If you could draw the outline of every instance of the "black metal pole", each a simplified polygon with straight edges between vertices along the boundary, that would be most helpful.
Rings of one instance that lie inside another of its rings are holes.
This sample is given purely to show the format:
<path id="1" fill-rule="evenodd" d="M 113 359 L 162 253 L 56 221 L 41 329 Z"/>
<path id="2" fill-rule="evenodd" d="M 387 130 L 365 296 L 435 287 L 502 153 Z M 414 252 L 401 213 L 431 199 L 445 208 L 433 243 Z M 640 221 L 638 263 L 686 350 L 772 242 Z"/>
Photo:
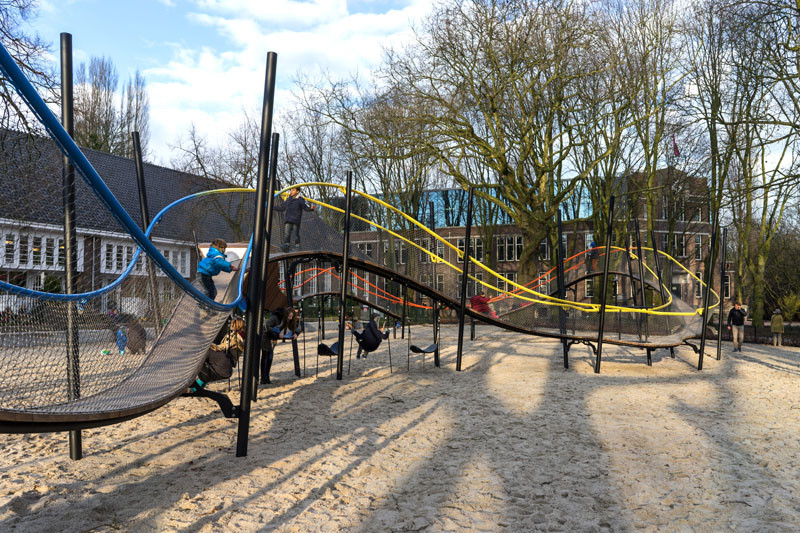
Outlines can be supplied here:
<path id="1" fill-rule="evenodd" d="M 654 230 L 651 230 L 650 235 L 657 275 L 659 288 L 659 292 L 661 299 L 663 305 L 666 300 L 665 298 L 664 287 L 662 276 L 662 271 L 660 265 L 658 249 Z M 671 332 L 670 318 L 668 314 L 665 318 L 667 326 L 667 334 L 669 335 Z M 673 359 L 674 357 L 674 347 L 670 347 L 670 354 Z"/>
<path id="2" fill-rule="evenodd" d="M 557 236 L 558 240 L 556 252 L 556 268 L 557 282 L 558 298 L 562 300 L 566 298 L 565 284 L 563 263 L 564 259 L 562 249 L 563 236 L 562 227 L 561 209 L 557 209 Z M 563 306 L 559 306 L 559 331 L 562 336 L 561 340 L 563 351 L 563 363 L 565 369 L 569 368 L 568 352 L 569 348 L 567 339 L 564 337 L 566 334 L 566 313 Z"/>
<path id="3" fill-rule="evenodd" d="M 435 367 L 440 367 L 439 332 L 439 306 L 437 300 L 432 299 L 433 315 L 433 342 L 436 346 L 434 353 L 434 361 Z M 436 229 L 434 211 L 434 202 L 430 200 L 429 205 L 430 221 L 429 225 L 431 230 L 435 235 Z M 432 267 L 432 284 L 435 291 L 437 289 L 436 274 L 436 262 L 431 259 Z M 431 250 L 433 254 L 438 256 L 437 251 L 438 244 L 436 238 L 432 236 L 431 243 Z"/>
<path id="4" fill-rule="evenodd" d="M 75 172 L 69 157 L 63 156 L 63 192 L 65 275 L 65 288 L 67 294 L 74 294 L 76 289 L 78 254 L 75 209 Z M 61 42 L 62 124 L 69 135 L 74 138 L 73 75 L 72 50 L 72 35 L 68 33 L 61 33 Z M 72 401 L 80 398 L 79 332 L 76 322 L 76 309 L 73 302 L 68 302 L 67 307 L 66 338 L 68 399 Z M 71 430 L 69 436 L 70 459 L 77 460 L 82 459 L 82 440 L 80 430 Z"/>
<path id="5" fill-rule="evenodd" d="M 285 264 L 285 286 L 287 289 L 287 303 L 290 308 L 295 308 L 294 301 L 294 278 L 298 262 L 294 261 L 290 264 Z M 301 377 L 298 342 L 295 336 L 291 339 L 294 369 L 296 377 Z M 301 299 L 301 307 L 303 301 Z M 278 135 L 277 133 L 273 135 Z"/>
<path id="6" fill-rule="evenodd" d="M 637 289 L 632 267 L 631 248 L 630 238 L 626 239 L 626 254 L 629 278 L 631 286 L 634 307 L 639 307 L 639 301 L 637 297 Z M 638 338 L 641 342 L 642 337 L 641 328 L 641 314 L 637 313 L 636 319 L 637 333 Z M 628 229 L 631 227 L 628 223 Z M 610 253 L 609 249 L 606 253 Z"/>
<path id="7" fill-rule="evenodd" d="M 716 224 L 712 229 L 712 233 L 708 260 L 705 279 L 705 286 L 703 292 L 703 303 L 702 328 L 700 346 L 698 358 L 698 370 L 702 370 L 704 355 L 704 350 L 706 342 L 706 331 L 708 323 L 708 316 L 710 301 L 710 292 L 713 281 L 713 273 L 715 261 L 714 261 L 717 232 Z"/>
<path id="8" fill-rule="evenodd" d="M 347 284 L 349 277 L 348 268 L 348 264 L 350 240 L 350 223 L 352 191 L 352 171 L 348 170 L 346 176 L 346 192 L 345 205 L 344 236 L 342 256 L 342 265 L 340 294 L 338 347 L 337 362 L 337 369 L 336 380 L 343 380 L 344 344 L 346 309 Z"/>
<path id="9" fill-rule="evenodd" d="M 149 214 L 146 189 L 144 177 L 143 162 L 139 132 L 135 131 L 131 133 L 139 196 L 140 209 L 141 213 L 143 230 L 146 231 L 150 224 L 151 220 Z M 152 306 L 154 311 L 156 336 L 160 335 L 161 325 L 161 315 L 159 306 L 155 271 L 152 263 L 145 254 L 144 260 L 148 277 L 148 283 Z"/>
<path id="10" fill-rule="evenodd" d="M 717 349 L 716 359 L 721 361 L 721 347 L 723 323 L 724 299 L 725 267 L 727 239 L 727 228 L 723 228 L 722 243 L 720 254 L 721 258 L 720 275 L 719 310 Z"/>
<path id="11" fill-rule="evenodd" d="M 641 296 L 640 301 L 643 309 L 647 308 L 645 292 L 644 268 L 643 263 L 644 259 L 642 251 L 639 222 L 638 223 L 638 218 L 634 218 L 634 226 L 636 238 L 636 243 L 638 259 L 638 267 L 640 279 Z M 648 315 L 644 314 L 643 317 L 645 328 L 645 340 L 649 340 L 649 326 Z"/>
<path id="12" fill-rule="evenodd" d="M 405 339 L 405 335 L 407 320 L 407 288 L 405 283 L 401 284 L 402 296 L 402 317 L 401 322 L 402 326 L 401 333 L 401 339 Z"/>
<path id="13" fill-rule="evenodd" d="M 611 195 L 609 203 L 609 208 L 606 243 L 606 252 L 604 264 L 603 280 L 601 290 L 601 304 L 599 321 L 598 344 L 594 372 L 599 374 L 602 355 L 602 350 L 604 330 L 604 325 L 607 287 L 608 273 L 610 262 L 610 249 L 612 237 L 614 206 L 615 197 Z"/>
<path id="14" fill-rule="evenodd" d="M 236 457 L 247 456 L 251 402 L 254 390 L 252 383 L 260 355 L 263 323 L 264 275 L 269 256 L 269 252 L 273 204 L 274 180 L 268 180 L 268 164 L 270 152 L 270 141 L 274 108 L 275 76 L 278 55 L 274 52 L 268 52 L 263 102 L 258 169 L 258 179 L 254 212 L 253 247 L 249 277 L 248 298 L 248 311 L 246 315 L 246 334 L 244 359 L 243 384 L 240 399 Z"/>
<path id="15" fill-rule="evenodd" d="M 465 250 L 462 271 L 462 278 L 460 300 L 460 305 L 457 352 L 456 370 L 461 372 L 462 366 L 463 337 L 466 308 L 466 294 L 470 259 L 469 254 L 469 244 L 471 236 L 473 189 L 471 186 L 468 190 L 465 236 Z"/>
<path id="16" fill-rule="evenodd" d="M 405 339 L 406 324 L 407 318 L 407 287 L 405 283 L 401 284 L 403 298 L 402 311 L 402 322 L 401 339 Z M 407 344 L 407 370 L 411 371 L 410 370 L 410 339 L 408 339 Z"/>
<path id="17" fill-rule="evenodd" d="M 319 321 L 320 319 L 320 331 L 322 340 L 325 340 L 325 304 L 326 296 L 322 295 L 320 298 Z"/>
<path id="18" fill-rule="evenodd" d="M 269 186 L 269 190 L 267 200 L 268 210 L 266 216 L 266 246 L 260 268 L 260 278 L 263 286 L 262 293 L 265 293 L 268 275 L 269 252 L 272 221 L 272 207 L 274 199 L 274 191 L 278 190 L 278 185 L 276 177 L 277 155 L 279 144 L 279 134 L 275 131 L 271 136 L 270 150 L 265 156 L 269 156 L 269 165 L 267 169 L 267 178 Z M 258 355 L 254 364 L 251 382 L 251 399 L 253 402 L 257 401 L 258 395 L 257 370 L 260 365 L 260 358 L 264 356 L 260 348 L 257 348 Z M 259 311 L 259 322 L 256 329 L 259 341 L 259 346 L 262 346 L 263 328 L 263 299 L 262 305 Z M 269 377 L 261 375 L 261 379 L 265 380 Z M 271 363 L 268 368 L 271 370 Z M 272 355 L 274 358 L 274 349 Z"/>

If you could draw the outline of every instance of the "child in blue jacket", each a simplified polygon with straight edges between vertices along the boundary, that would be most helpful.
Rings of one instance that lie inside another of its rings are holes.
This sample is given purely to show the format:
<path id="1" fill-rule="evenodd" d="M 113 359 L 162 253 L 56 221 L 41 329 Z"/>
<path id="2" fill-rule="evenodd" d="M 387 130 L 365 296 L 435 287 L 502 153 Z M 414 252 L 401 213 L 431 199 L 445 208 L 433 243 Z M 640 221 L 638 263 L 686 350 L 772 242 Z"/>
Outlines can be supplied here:
<path id="1" fill-rule="evenodd" d="M 228 272 L 240 270 L 225 259 L 225 252 L 227 245 L 225 240 L 218 238 L 213 241 L 208 253 L 206 257 L 199 262 L 198 267 L 198 273 L 209 297 L 213 300 L 217 294 L 216 287 L 212 278 L 217 275 L 222 271 Z"/>

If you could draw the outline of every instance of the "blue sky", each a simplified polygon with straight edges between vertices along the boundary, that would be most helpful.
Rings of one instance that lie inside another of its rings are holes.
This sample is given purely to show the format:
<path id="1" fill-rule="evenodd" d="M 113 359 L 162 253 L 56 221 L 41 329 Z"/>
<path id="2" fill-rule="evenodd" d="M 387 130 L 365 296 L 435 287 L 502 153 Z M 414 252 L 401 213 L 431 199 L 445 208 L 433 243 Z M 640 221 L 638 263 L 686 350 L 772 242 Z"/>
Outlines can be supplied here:
<path id="1" fill-rule="evenodd" d="M 75 66 L 93 56 L 111 57 L 119 72 L 121 85 L 138 69 L 146 77 L 151 107 L 150 161 L 165 164 L 174 156 L 170 146 L 194 124 L 201 133 L 213 141 L 222 141 L 225 133 L 240 123 L 244 109 L 258 114 L 261 103 L 267 50 L 278 52 L 278 87 L 276 105 L 278 113 L 291 107 L 292 80 L 300 70 L 313 74 L 323 69 L 341 77 L 356 71 L 363 74 L 375 67 L 380 59 L 382 47 L 408 41 L 411 35 L 411 23 L 420 20 L 430 9 L 430 0 L 307 0 L 39 0 L 39 15 L 32 22 L 32 30 L 53 44 L 54 62 L 58 55 L 59 33 L 72 33 Z"/>

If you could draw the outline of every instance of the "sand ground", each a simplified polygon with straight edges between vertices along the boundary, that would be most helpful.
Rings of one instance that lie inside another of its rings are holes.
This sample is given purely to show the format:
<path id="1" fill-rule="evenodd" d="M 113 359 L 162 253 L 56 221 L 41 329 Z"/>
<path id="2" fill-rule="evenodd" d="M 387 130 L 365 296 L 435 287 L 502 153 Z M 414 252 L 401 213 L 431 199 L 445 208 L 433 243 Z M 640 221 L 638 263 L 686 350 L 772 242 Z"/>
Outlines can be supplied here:
<path id="1" fill-rule="evenodd" d="M 590 348 L 573 346 L 570 370 L 563 369 L 560 343 L 484 328 L 473 343 L 466 339 L 463 372 L 455 372 L 455 328 L 449 327 L 443 335 L 441 369 L 415 356 L 406 370 L 406 341 L 391 340 L 393 374 L 389 371 L 386 345 L 366 360 L 353 360 L 349 376 L 339 383 L 328 374 L 327 359 L 315 378 L 313 344 L 306 345 L 307 378 L 293 378 L 288 343 L 277 348 L 273 385 L 261 389 L 259 402 L 254 405 L 248 457 L 235 458 L 236 421 L 222 418 L 209 400 L 181 398 L 149 415 L 115 426 L 83 431 L 85 459 L 70 462 L 66 434 L 0 435 L 0 531 L 179 531 L 184 532 L 239 531 L 800 531 L 800 349 L 747 345 L 740 355 L 724 345 L 722 361 L 706 357 L 703 372 L 696 371 L 697 357 L 690 348 L 655 352 L 653 367 L 646 367 L 643 351 L 605 345 L 602 374 L 594 375 Z M 413 341 L 427 346 L 431 333 L 415 327 Z"/>

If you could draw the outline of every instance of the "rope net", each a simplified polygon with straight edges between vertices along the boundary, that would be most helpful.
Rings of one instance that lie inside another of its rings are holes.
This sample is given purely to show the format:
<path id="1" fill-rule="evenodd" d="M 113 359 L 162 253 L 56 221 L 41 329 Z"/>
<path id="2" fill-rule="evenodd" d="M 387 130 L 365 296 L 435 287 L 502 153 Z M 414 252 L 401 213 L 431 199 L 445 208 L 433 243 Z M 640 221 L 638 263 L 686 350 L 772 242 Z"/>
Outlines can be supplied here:
<path id="1" fill-rule="evenodd" d="M 464 243 L 463 232 L 448 227 L 433 233 L 421 223 L 379 198 L 353 191 L 350 257 L 355 265 L 348 281 L 348 293 L 400 315 L 405 301 L 406 315 L 415 321 L 431 321 L 433 302 L 443 303 L 442 320 L 456 320 L 462 282 Z M 479 233 L 474 230 L 467 286 L 467 300 L 482 290 L 489 299 L 490 311 L 482 316 L 488 322 L 537 335 L 564 336 L 578 340 L 594 341 L 598 339 L 605 246 L 601 246 L 575 253 L 564 260 L 565 299 L 559 299 L 554 253 L 540 262 L 540 269 L 524 279 L 524 272 L 499 272 L 510 265 L 497 261 L 495 253 L 481 243 Z M 672 295 L 666 279 L 671 279 L 673 272 L 685 273 L 701 290 L 703 281 L 668 254 L 643 247 L 641 261 L 634 247 L 627 249 L 611 246 L 607 284 L 604 341 L 648 347 L 673 346 L 699 335 L 702 325 L 702 309 L 693 307 Z M 310 197 L 307 201 L 316 206 L 316 212 L 306 214 L 302 224 L 300 248 L 292 248 L 292 257 L 329 251 L 341 255 L 344 223 L 344 200 L 340 197 L 324 202 Z M 318 261 L 297 266 L 293 287 L 295 301 L 307 299 L 319 293 L 338 294 L 342 275 L 333 263 Z M 319 183 L 302 184 L 304 190 L 317 190 L 311 196 L 331 198 L 330 187 L 343 195 L 342 187 Z M 718 304 L 717 294 L 712 292 L 711 310 Z M 276 249 L 273 258 L 282 257 L 282 249 Z M 488 265 L 490 256 L 495 256 L 494 268 Z"/>
<path id="2" fill-rule="evenodd" d="M 80 415 L 84 417 L 121 416 L 154 407 L 177 394 L 195 378 L 211 343 L 224 323 L 231 310 L 212 310 L 186 294 L 185 289 L 145 256 L 120 223 L 81 178 L 75 181 L 77 274 L 72 295 L 66 295 L 62 166 L 62 154 L 49 139 L 5 132 L 0 138 L 0 179 L 7 194 L 0 196 L 0 418 L 25 421 L 24 414 L 51 415 Z M 195 277 L 199 257 L 196 242 L 207 243 L 218 237 L 233 242 L 250 239 L 254 194 L 244 191 L 194 195 L 163 213 L 153 225 L 150 237 L 161 254 L 189 284 L 205 294 L 205 289 Z M 87 149 L 85 154 L 132 217 L 141 226 L 134 161 Z M 152 217 L 177 198 L 206 189 L 208 185 L 191 176 L 145 164 L 145 180 Z M 214 278 L 219 303 L 232 303 L 238 297 L 238 276 L 224 272 Z"/>

